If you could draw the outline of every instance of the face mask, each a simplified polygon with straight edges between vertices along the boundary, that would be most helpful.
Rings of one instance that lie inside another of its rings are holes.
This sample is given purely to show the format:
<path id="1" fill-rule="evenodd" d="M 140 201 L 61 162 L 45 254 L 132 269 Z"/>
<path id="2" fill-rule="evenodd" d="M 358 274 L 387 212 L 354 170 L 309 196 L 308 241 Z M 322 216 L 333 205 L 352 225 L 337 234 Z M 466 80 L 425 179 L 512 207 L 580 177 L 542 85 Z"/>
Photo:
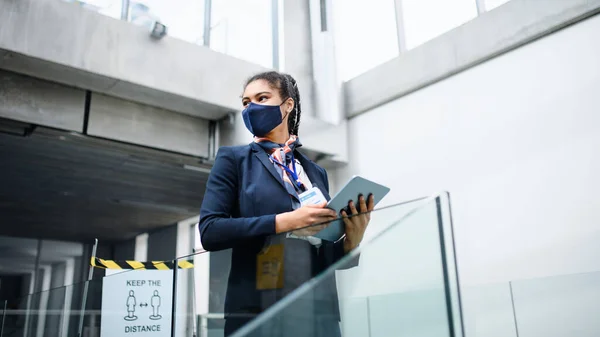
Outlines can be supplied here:
<path id="1" fill-rule="evenodd" d="M 263 105 L 250 102 L 247 107 L 243 110 L 242 115 L 245 124 L 248 130 L 256 137 L 263 137 L 275 128 L 282 123 L 283 119 L 281 114 L 280 105 Z"/>

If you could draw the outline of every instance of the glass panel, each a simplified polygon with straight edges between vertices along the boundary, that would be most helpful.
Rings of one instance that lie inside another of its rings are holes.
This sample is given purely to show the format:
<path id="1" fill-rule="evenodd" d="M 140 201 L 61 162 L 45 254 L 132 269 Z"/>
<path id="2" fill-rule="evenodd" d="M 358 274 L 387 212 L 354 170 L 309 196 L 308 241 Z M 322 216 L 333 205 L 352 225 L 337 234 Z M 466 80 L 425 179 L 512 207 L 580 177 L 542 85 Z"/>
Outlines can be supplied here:
<path id="1" fill-rule="evenodd" d="M 486 11 L 489 11 L 494 9 L 506 3 L 511 0 L 485 0 L 485 7 Z"/>
<path id="2" fill-rule="evenodd" d="M 26 307 L 22 300 L 33 292 L 36 286 L 36 277 L 39 281 L 40 275 L 44 271 L 40 268 L 36 274 L 37 258 L 39 254 L 39 240 L 31 239 L 0 236 L 0 300 L 6 300 L 7 313 L 22 309 Z M 5 332 L 4 336 L 10 336 L 9 332 L 24 328 L 26 322 L 12 314 L 5 317 Z M 40 291 L 43 284 L 38 282 L 37 286 Z"/>
<path id="3" fill-rule="evenodd" d="M 39 246 L 39 241 L 35 239 L 20 238 L 4 236 L 0 236 L 0 279 L 2 283 L 0 290 L 0 298 L 9 300 L 26 295 L 33 291 L 33 278 Z"/>
<path id="4" fill-rule="evenodd" d="M 195 275 L 194 274 L 194 268 L 185 268 L 177 270 L 177 280 L 176 313 L 176 336 L 194 336 L 194 327 L 196 316 L 196 311 L 194 305 L 195 301 L 194 290 Z M 177 260 L 180 266 L 185 266 L 189 262 L 190 264 L 194 262 L 193 257 L 186 257 Z M 170 312 L 173 310 L 168 310 L 164 312 Z M 206 294 L 201 295 L 206 296 Z"/>
<path id="5" fill-rule="evenodd" d="M 0 300 L 0 308 L 1 312 L 0 317 L 0 337 L 3 336 L 4 325 L 5 319 L 5 315 L 7 310 L 8 304 L 6 300 Z M 0 285 L 1 287 L 1 283 Z"/>
<path id="6" fill-rule="evenodd" d="M 412 49 L 460 25 L 477 17 L 476 1 L 472 0 L 456 0 L 452 1 L 442 0 L 402 0 L 403 20 L 407 49 Z"/>
<path id="7" fill-rule="evenodd" d="M 600 336 L 600 321 L 598 317 L 600 310 L 600 272 L 560 276 L 511 282 L 512 286 L 516 319 L 518 330 L 518 336 L 525 337 L 543 336 L 548 337 L 578 336 L 585 337 Z"/>
<path id="8" fill-rule="evenodd" d="M 458 294 L 451 291 L 458 288 L 457 280 L 451 278 L 447 261 L 455 258 L 445 241 L 445 232 L 451 232 L 451 224 L 444 222 L 442 203 L 445 199 L 437 196 L 406 215 L 399 221 L 394 206 L 373 212 L 369 226 L 386 227 L 379 234 L 365 240 L 358 249 L 346 256 L 317 277 L 300 285 L 298 289 L 274 305 L 255 320 L 238 331 L 235 336 L 277 336 L 281 335 L 318 336 L 364 336 L 366 331 L 370 336 L 450 336 L 450 330 L 457 336 L 462 336 L 461 319 L 460 312 L 454 310 L 453 299 L 458 302 Z M 227 315 L 227 320 L 248 320 L 252 312 Z M 303 272 L 299 261 L 298 266 L 292 269 L 295 274 Z M 286 277 L 283 282 L 294 281 Z M 263 300 L 268 293 L 262 292 Z M 294 260 L 303 258 L 296 255 Z M 388 219 L 395 219 L 391 224 Z"/>
<path id="9" fill-rule="evenodd" d="M 333 0 L 333 13 L 335 44 L 339 72 L 341 80 L 346 81 L 360 74 L 397 56 L 399 52 L 395 13 L 394 0 L 372 0 L 367 3 L 360 0 Z"/>
<path id="10" fill-rule="evenodd" d="M 68 293 L 72 292 L 73 286 L 68 287 L 61 287 L 40 292 L 20 299 L 9 305 L 5 316 L 4 323 L 3 336 L 48 337 L 63 336 L 57 333 L 63 330 L 63 324 L 69 324 L 65 320 L 69 318 L 65 314 L 65 297 Z"/>
<path id="11" fill-rule="evenodd" d="M 74 3 L 79 5 L 85 8 L 116 19 L 120 19 L 121 15 L 122 4 L 122 0 L 62 0 L 64 1 Z"/>
<path id="12" fill-rule="evenodd" d="M 138 0 L 130 2 L 129 20 L 133 23 L 145 27 L 150 30 L 156 20 L 167 26 L 169 36 L 189 42 L 203 45 L 204 12 L 204 0 Z"/>
<path id="13" fill-rule="evenodd" d="M 470 286 L 463 286 L 461 299 L 464 305 L 465 336 L 507 337 L 518 337 L 515 327 L 510 288 L 509 283 L 501 283 L 497 284 L 493 284 Z"/>
<path id="14" fill-rule="evenodd" d="M 215 50 L 241 59 L 267 67 L 273 67 L 273 37 L 272 14 L 272 0 L 213 0 L 212 3 L 210 43 L 210 47 Z"/>
<path id="15" fill-rule="evenodd" d="M 443 253 L 442 258 L 445 263 L 448 280 L 446 290 L 450 304 L 451 311 L 454 312 L 452 324 L 456 331 L 455 336 L 462 337 L 464 333 L 464 325 L 462 317 L 462 307 L 460 290 L 459 285 L 459 281 L 458 268 L 456 262 L 456 252 L 454 244 L 454 233 L 452 223 L 452 218 L 450 197 L 449 193 L 443 193 L 435 200 L 438 213 L 438 221 L 440 224 L 439 231 L 441 248 Z"/>

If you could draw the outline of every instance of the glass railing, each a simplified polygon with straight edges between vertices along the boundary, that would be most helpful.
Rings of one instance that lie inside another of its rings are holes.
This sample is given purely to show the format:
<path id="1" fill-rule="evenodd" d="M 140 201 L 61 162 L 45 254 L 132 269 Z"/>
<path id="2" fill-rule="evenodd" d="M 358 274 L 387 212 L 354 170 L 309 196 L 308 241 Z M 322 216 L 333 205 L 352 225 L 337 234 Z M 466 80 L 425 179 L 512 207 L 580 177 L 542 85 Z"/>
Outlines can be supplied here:
<path id="1" fill-rule="evenodd" d="M 465 311 L 465 331 L 467 336 L 486 336 L 527 337 L 548 336 L 552 337 L 575 336 L 589 337 L 600 336 L 600 322 L 598 318 L 600 311 L 600 272 L 564 275 L 490 284 L 463 286 L 463 300 Z"/>
<path id="2" fill-rule="evenodd" d="M 600 272 L 557 276 L 538 279 L 524 280 L 510 282 L 514 303 L 514 315 L 516 323 L 517 335 L 522 337 L 533 336 L 546 336 L 550 337 L 567 336 L 600 336 Z"/>
<path id="3" fill-rule="evenodd" d="M 394 332 L 407 333 L 421 329 L 437 332 L 460 331 L 460 307 L 454 263 L 447 196 L 442 196 L 390 206 L 372 212 L 370 222 L 362 244 L 344 257 L 342 246 L 324 242 L 314 244 L 305 239 L 283 234 L 268 238 L 269 244 L 249 259 L 258 262 L 262 253 L 280 247 L 280 260 L 273 263 L 274 254 L 261 265 L 269 267 L 258 276 L 254 267 L 251 277 L 236 278 L 237 272 L 230 276 L 229 258 L 225 257 L 222 271 L 211 268 L 210 287 L 200 287 L 197 272 L 192 266 L 206 256 L 206 252 L 152 265 L 154 270 L 144 270 L 145 266 L 121 261 L 96 262 L 96 267 L 131 268 L 127 270 L 108 269 L 105 276 L 96 277 L 89 281 L 36 293 L 8 305 L 2 312 L 3 327 L 0 336 L 73 336 L 106 337 L 130 336 L 134 333 L 144 332 L 161 333 L 160 336 L 223 336 L 242 326 L 237 335 L 284 335 L 281 329 L 291 328 L 306 336 L 344 332 L 344 336 L 382 333 L 390 329 L 388 318 L 403 323 L 402 329 Z M 227 287 L 241 283 L 248 285 L 238 301 Z M 210 253 L 215 256 L 237 254 L 231 250 Z M 278 274 L 278 264 L 285 271 Z M 226 296 L 233 300 L 225 305 Z M 205 302 L 207 306 L 200 305 L 197 300 Z M 326 247 L 337 247 L 337 252 Z"/>
<path id="4" fill-rule="evenodd" d="M 262 311 L 278 299 L 282 298 L 281 294 L 292 294 L 295 289 L 304 283 L 297 280 L 304 280 L 310 282 L 311 277 L 321 274 L 334 273 L 333 269 L 327 272 L 327 266 L 331 266 L 336 262 L 332 260 L 319 272 L 314 271 L 320 267 L 315 264 L 315 256 L 307 256 L 306 252 L 298 248 L 311 246 L 304 241 L 292 240 L 288 238 L 284 240 L 283 257 L 283 269 L 287 271 L 273 281 L 272 290 L 263 285 L 259 285 L 260 281 L 254 270 L 250 271 L 252 275 L 248 280 L 243 280 L 239 277 L 231 276 L 231 263 L 232 255 L 237 254 L 230 249 L 211 253 L 211 281 L 208 302 L 208 310 L 198 310 L 195 324 L 199 336 L 221 336 L 229 334 L 232 330 L 231 325 L 240 326 L 259 316 Z M 427 203 L 427 199 L 423 198 L 416 200 L 394 205 L 373 211 L 364 240 L 364 245 L 368 245 L 370 240 L 381 235 L 398 219 L 409 213 L 416 208 Z M 338 271 L 337 285 L 331 281 L 331 277 L 324 281 L 329 283 L 318 291 L 314 300 L 320 303 L 335 302 L 328 305 L 335 317 L 339 317 L 338 300 L 338 294 L 340 304 L 350 303 L 354 298 L 350 289 L 354 287 L 352 274 L 340 275 Z M 246 304 L 243 308 L 236 299 L 226 304 L 224 300 L 228 297 L 234 297 L 235 290 L 227 289 L 232 284 L 236 285 L 244 282 L 250 283 L 244 292 L 245 296 L 254 297 L 251 305 Z M 282 243 L 279 239 L 288 235 L 283 234 L 269 239 L 273 243 L 262 247 L 262 251 L 269 251 L 271 247 L 276 247 Z M 248 264 L 257 263 L 259 259 L 260 252 L 250 257 Z M 371 263 L 372 256 L 368 259 L 360 258 L 365 265 Z M 327 249 L 322 247 L 321 251 L 325 256 Z M 282 279 L 282 284 L 276 285 L 278 279 Z M 336 296 L 336 287 L 338 292 Z"/>
<path id="5" fill-rule="evenodd" d="M 458 282 L 456 274 L 448 195 L 442 195 L 419 201 L 408 212 L 405 205 L 392 206 L 372 212 L 370 225 L 376 230 L 364 240 L 359 247 L 332 265 L 324 272 L 301 286 L 236 332 L 235 336 L 433 336 L 463 336 Z M 228 313 L 226 320 L 236 319 L 234 314 Z"/>
<path id="6" fill-rule="evenodd" d="M 99 319 L 99 311 L 82 311 L 80 301 L 86 283 L 79 283 L 72 285 L 54 288 L 23 297 L 15 301 L 6 301 L 4 309 L 0 318 L 0 336 L 32 337 L 77 336 L 78 322 L 80 315 L 85 315 L 87 320 L 90 321 L 90 314 Z M 102 280 L 94 280 L 89 284 L 96 284 Z"/>
<path id="7" fill-rule="evenodd" d="M 522 337 L 547 336 L 600 336 L 600 272 L 559 276 L 479 286 L 459 286 L 456 269 L 449 199 L 446 194 L 374 210 L 365 237 L 359 248 L 315 273 L 315 265 L 302 263 L 301 251 L 287 251 L 288 244 L 296 248 L 305 241 L 288 238 L 283 251 L 283 267 L 293 274 L 284 273 L 283 286 L 273 289 L 250 290 L 242 295 L 249 296 L 259 294 L 254 310 L 239 310 L 229 302 L 225 311 L 225 295 L 233 297 L 227 286 L 247 282 L 256 288 L 260 281 L 256 276 L 246 279 L 230 277 L 231 250 L 207 253 L 203 252 L 169 261 L 143 265 L 105 262 L 110 268 L 119 265 L 127 270 L 95 268 L 95 277 L 88 281 L 62 287 L 51 288 L 59 280 L 52 278 L 40 280 L 48 290 L 9 301 L 0 300 L 0 337 L 115 337 L 141 335 L 190 337 L 225 336 L 226 325 L 237 327 L 236 336 L 484 336 Z M 205 264 L 210 262 L 209 278 Z M 308 280 L 299 284 L 295 278 Z M 289 257 L 285 253 L 299 253 Z"/>
<path id="8" fill-rule="evenodd" d="M 592 337 L 600 335 L 600 322 L 596 319 L 600 309 L 600 272 L 592 272 L 474 286 L 463 286 L 462 299 L 464 308 L 465 336 L 501 336 L 505 337 L 570 336 Z M 92 337 L 105 336 L 113 331 L 102 328 L 102 320 L 111 321 L 123 320 L 128 314 L 126 301 L 115 311 L 102 306 L 102 291 L 104 278 L 97 278 L 88 283 L 88 303 L 85 310 L 81 310 L 81 296 L 85 287 L 85 283 L 56 288 L 9 302 L 0 300 L 0 337 L 49 336 L 83 336 Z M 403 336 L 395 333 L 402 330 L 396 325 L 410 317 L 387 321 L 390 315 L 398 314 L 409 315 L 404 311 L 382 313 L 381 308 L 388 308 L 391 300 L 405 301 L 403 306 L 410 307 L 412 317 L 416 316 L 419 306 L 413 306 L 418 297 L 373 295 L 371 296 L 340 299 L 342 336 Z M 196 314 L 191 307 L 177 310 L 176 324 L 179 328 L 174 336 L 223 336 L 224 313 Z M 394 325 L 393 335 L 377 329 L 386 325 Z M 427 336 L 437 331 L 423 330 L 410 336 Z M 147 309 L 149 315 L 152 305 L 135 308 L 138 312 Z M 184 279 L 183 275 L 192 269 L 178 270 L 179 279 Z M 166 329 L 170 337 L 171 326 L 161 324 L 161 329 Z M 184 292 L 182 287 L 178 291 L 181 300 L 185 300 Z M 123 332 L 111 336 L 126 336 L 132 334 Z M 165 308 L 167 315 L 173 311 Z M 138 318 L 143 314 L 133 312 Z M 256 320 L 265 319 L 263 315 Z"/>
<path id="9" fill-rule="evenodd" d="M 88 281 L 50 289 L 20 298 L 14 301 L 0 301 L 0 337 L 107 337 L 130 336 L 140 333 L 158 336 L 184 336 L 194 336 L 183 318 L 174 326 L 174 312 L 187 312 L 187 308 L 181 305 L 177 311 L 174 305 L 174 279 L 178 274 L 182 279 L 177 282 L 183 286 L 186 273 L 194 270 L 182 260 L 178 262 L 181 269 L 175 274 L 173 261 L 155 262 L 152 270 L 147 270 L 148 266 L 132 264 L 131 269 L 122 270 L 116 269 L 106 270 L 106 276 L 95 277 Z M 186 314 L 190 319 L 194 319 L 193 314 Z M 105 264 L 114 267 L 110 261 Z M 119 261 L 121 266 L 127 262 Z M 181 293 L 182 298 L 187 294 Z"/>

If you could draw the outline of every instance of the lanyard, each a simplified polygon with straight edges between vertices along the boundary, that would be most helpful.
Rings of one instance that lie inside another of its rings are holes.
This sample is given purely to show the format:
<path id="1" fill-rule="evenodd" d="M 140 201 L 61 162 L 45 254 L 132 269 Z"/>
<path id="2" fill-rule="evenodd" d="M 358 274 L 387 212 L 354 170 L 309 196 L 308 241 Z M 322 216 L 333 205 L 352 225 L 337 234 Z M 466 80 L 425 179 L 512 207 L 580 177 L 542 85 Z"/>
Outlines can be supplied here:
<path id="1" fill-rule="evenodd" d="M 278 165 L 283 169 L 291 176 L 294 181 L 296 186 L 302 191 L 305 190 L 304 184 L 301 182 L 297 174 L 294 155 L 292 151 L 291 158 L 291 159 L 293 171 L 287 167 L 287 166 L 280 162 L 274 157 L 276 156 L 271 155 L 271 159 L 272 159 L 274 163 Z"/>

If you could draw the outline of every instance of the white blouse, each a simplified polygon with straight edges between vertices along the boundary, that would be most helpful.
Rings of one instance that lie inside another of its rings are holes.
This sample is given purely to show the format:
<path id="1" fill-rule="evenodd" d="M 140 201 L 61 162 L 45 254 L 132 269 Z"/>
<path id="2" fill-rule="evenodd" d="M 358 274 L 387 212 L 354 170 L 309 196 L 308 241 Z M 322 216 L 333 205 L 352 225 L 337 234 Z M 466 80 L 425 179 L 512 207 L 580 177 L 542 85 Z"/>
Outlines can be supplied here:
<path id="1" fill-rule="evenodd" d="M 311 182 L 305 171 L 302 166 L 298 159 L 295 159 L 296 173 L 297 171 L 298 176 L 307 189 L 309 189 L 313 187 Z M 318 247 L 322 244 L 322 240 L 319 238 L 311 236 L 297 236 L 290 232 L 286 237 L 288 238 L 306 240 L 312 245 Z"/>

